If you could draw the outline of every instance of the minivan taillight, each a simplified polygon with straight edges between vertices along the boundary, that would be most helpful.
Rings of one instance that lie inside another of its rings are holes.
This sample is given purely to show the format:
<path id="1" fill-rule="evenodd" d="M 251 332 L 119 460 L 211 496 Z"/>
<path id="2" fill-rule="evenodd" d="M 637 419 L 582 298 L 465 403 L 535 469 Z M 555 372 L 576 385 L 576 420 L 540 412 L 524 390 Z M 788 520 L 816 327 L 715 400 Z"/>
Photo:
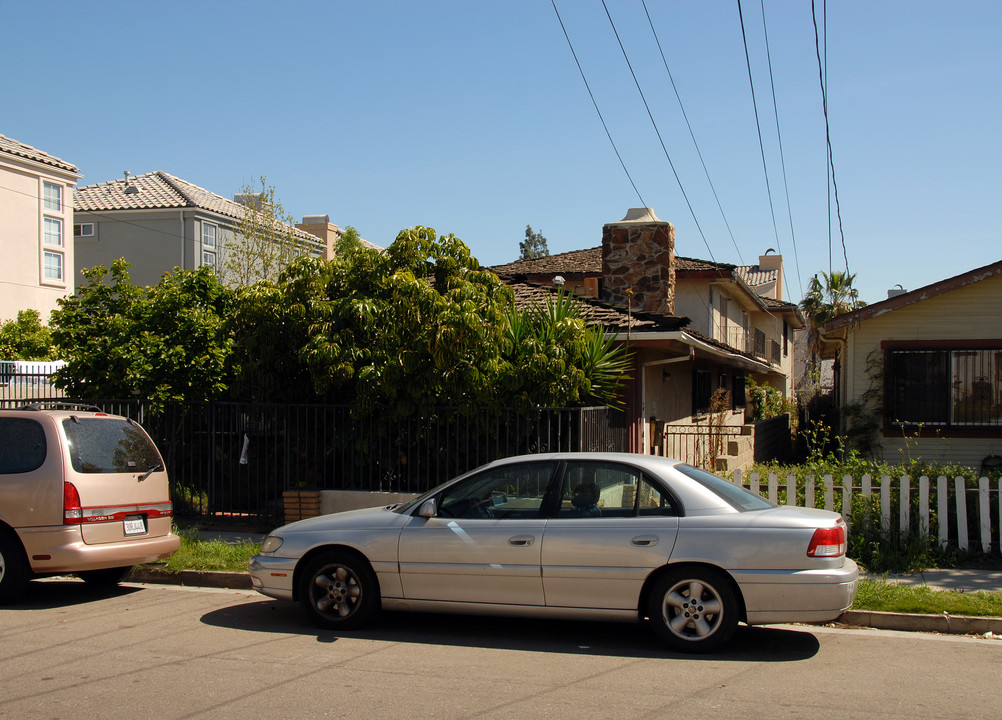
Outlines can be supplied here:
<path id="1" fill-rule="evenodd" d="M 816 529 L 812 537 L 806 554 L 810 557 L 837 557 L 845 555 L 847 549 L 845 525 L 840 519 L 835 527 Z"/>
<path id="2" fill-rule="evenodd" d="M 72 483 L 64 481 L 64 524 L 82 524 L 83 513 L 79 493 Z"/>

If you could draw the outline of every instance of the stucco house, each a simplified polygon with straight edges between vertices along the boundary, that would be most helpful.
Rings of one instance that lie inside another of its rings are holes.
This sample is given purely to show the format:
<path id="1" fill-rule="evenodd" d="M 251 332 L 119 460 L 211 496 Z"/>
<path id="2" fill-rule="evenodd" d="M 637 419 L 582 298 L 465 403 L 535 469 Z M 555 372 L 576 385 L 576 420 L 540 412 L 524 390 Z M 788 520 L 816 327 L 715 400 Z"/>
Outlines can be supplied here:
<path id="1" fill-rule="evenodd" d="M 14 318 L 20 310 L 37 309 L 44 324 L 60 299 L 74 292 L 74 250 L 70 234 L 74 221 L 72 198 L 73 188 L 81 176 L 76 167 L 68 162 L 6 136 L 0 134 L 0 247 L 3 251 L 3 262 L 0 266 L 0 322 Z"/>
<path id="2" fill-rule="evenodd" d="M 675 256 L 675 228 L 646 208 L 630 210 L 622 221 L 605 224 L 599 247 L 495 266 L 490 269 L 511 285 L 526 284 L 572 291 L 588 304 L 598 302 L 620 314 L 618 323 L 601 323 L 633 351 L 635 364 L 625 404 L 631 451 L 680 455 L 680 448 L 664 446 L 672 432 L 679 436 L 710 422 L 711 397 L 717 388 L 727 389 L 731 404 L 714 419 L 734 429 L 744 426 L 745 377 L 749 375 L 788 394 L 792 393 L 793 346 L 792 331 L 805 323 L 797 307 L 781 300 L 781 257 L 776 255 L 747 268 Z M 745 278 L 750 276 L 763 291 L 779 297 L 758 294 Z"/>
<path id="3" fill-rule="evenodd" d="M 121 256 L 131 263 L 130 276 L 135 285 L 156 284 L 164 273 L 176 268 L 193 269 L 205 265 L 213 266 L 225 277 L 225 254 L 241 242 L 238 231 L 241 218 L 250 210 L 240 202 L 226 198 L 162 171 L 157 171 L 78 188 L 75 194 L 75 223 L 74 242 L 78 269 L 100 265 L 108 266 Z M 304 252 L 319 257 L 331 257 L 340 231 L 325 215 L 305 217 L 302 224 L 284 227 Z"/>
<path id="4" fill-rule="evenodd" d="M 909 292 L 896 292 L 885 300 L 830 320 L 822 329 L 826 355 L 835 357 L 835 394 L 841 409 L 843 429 L 888 461 L 919 459 L 954 462 L 980 469 L 987 458 L 1002 455 L 1002 260 Z"/>

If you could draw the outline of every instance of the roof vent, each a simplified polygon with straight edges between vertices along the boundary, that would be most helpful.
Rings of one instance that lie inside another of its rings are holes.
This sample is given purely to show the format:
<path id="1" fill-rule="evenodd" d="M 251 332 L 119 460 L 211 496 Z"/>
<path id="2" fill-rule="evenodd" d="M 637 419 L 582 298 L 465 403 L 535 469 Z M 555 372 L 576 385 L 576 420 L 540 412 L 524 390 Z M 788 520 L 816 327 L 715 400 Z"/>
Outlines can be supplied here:
<path id="1" fill-rule="evenodd" d="M 896 297 L 904 294 L 909 291 L 905 290 L 901 284 L 897 284 L 894 288 L 892 288 L 887 291 L 887 295 L 888 299 Z"/>
<path id="2" fill-rule="evenodd" d="M 125 184 L 124 193 L 131 195 L 138 194 L 139 190 L 137 186 L 134 185 L 129 182 L 130 175 L 129 171 L 124 171 L 125 180 Z"/>

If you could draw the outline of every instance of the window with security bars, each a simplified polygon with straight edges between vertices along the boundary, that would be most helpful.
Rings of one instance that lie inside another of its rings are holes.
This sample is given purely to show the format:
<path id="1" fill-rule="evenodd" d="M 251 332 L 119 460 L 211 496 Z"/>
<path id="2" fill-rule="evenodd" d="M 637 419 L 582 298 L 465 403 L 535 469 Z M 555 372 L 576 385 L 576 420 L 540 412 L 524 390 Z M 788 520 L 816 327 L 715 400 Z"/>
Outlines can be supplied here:
<path id="1" fill-rule="evenodd" d="M 949 428 L 1002 428 L 1002 347 L 986 348 L 895 349 L 888 351 L 885 365 L 888 421 L 893 424 L 908 425 L 925 425 Z"/>

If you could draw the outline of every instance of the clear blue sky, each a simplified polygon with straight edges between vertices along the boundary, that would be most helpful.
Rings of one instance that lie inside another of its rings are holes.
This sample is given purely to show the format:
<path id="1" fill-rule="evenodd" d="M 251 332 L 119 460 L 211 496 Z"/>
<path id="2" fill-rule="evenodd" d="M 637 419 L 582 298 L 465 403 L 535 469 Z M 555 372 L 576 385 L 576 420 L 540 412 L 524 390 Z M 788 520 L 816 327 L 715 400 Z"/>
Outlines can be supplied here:
<path id="1" fill-rule="evenodd" d="M 263 174 L 291 215 L 328 214 L 338 226 L 354 225 L 367 240 L 386 247 L 402 228 L 423 224 L 461 237 L 485 266 L 514 260 L 527 223 L 545 235 L 551 253 L 597 246 L 603 226 L 642 204 L 611 146 L 586 90 L 550 0 L 305 2 L 18 2 L 3 0 L 0 61 L 5 69 L 0 132 L 78 165 L 85 185 L 160 169 L 228 197 Z M 557 0 L 556 4 L 613 139 L 644 202 L 676 227 L 679 255 L 749 265 L 770 246 L 783 252 L 788 273 L 787 298 L 797 302 L 814 272 L 846 268 L 838 224 L 830 224 L 824 124 L 810 0 L 765 0 L 772 72 L 770 81 L 760 1 L 744 0 L 742 7 L 775 214 L 770 211 L 736 0 L 692 2 L 647 0 L 648 10 L 723 211 L 719 209 L 689 135 L 641 0 L 606 0 L 682 187 L 676 180 L 600 0 Z M 897 283 L 909 290 L 1002 259 L 998 215 L 1002 205 L 1000 108 L 1002 2 L 837 1 L 827 9 L 827 73 L 830 128 L 848 266 L 865 301 L 879 301 Z M 770 84 L 775 87 L 787 180 L 784 184 Z"/>

